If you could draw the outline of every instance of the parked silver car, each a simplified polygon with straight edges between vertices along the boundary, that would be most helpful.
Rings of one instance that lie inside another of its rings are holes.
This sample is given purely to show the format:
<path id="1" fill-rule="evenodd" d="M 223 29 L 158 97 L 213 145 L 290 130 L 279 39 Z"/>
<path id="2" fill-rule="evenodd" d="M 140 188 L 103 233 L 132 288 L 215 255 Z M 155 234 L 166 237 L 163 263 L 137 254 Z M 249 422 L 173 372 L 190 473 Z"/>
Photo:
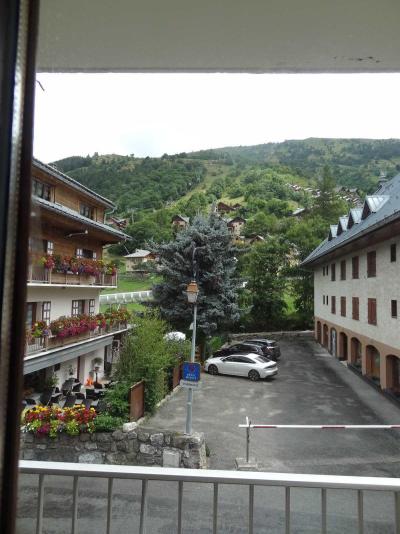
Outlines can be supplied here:
<path id="1" fill-rule="evenodd" d="M 259 380 L 261 378 L 265 378 L 273 376 L 277 374 L 278 370 L 276 362 L 272 361 L 266 361 L 265 357 L 262 357 L 256 354 L 248 353 L 246 354 L 237 354 L 225 357 L 213 357 L 205 361 L 204 367 L 206 371 L 213 375 L 222 374 L 241 376 L 247 376 L 250 380 L 255 381 Z"/>

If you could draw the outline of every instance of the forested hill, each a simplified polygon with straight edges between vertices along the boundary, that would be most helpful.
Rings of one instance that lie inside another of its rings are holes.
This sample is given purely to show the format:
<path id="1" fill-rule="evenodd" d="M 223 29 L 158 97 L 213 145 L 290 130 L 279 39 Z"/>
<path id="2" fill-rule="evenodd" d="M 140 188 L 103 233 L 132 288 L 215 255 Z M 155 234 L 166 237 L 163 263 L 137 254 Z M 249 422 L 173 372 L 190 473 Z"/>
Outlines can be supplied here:
<path id="1" fill-rule="evenodd" d="M 379 140 L 363 139 L 330 139 L 310 138 L 303 140 L 290 140 L 279 143 L 272 143 L 250 146 L 229 147 L 199 151 L 188 154 L 191 158 L 198 158 L 202 160 L 218 160 L 226 163 L 243 165 L 244 164 L 281 165 L 289 167 L 293 172 L 309 178 L 319 173 L 324 165 L 328 165 L 338 184 L 349 186 L 356 186 L 366 191 L 373 189 L 376 185 L 380 172 L 385 172 L 389 178 L 400 170 L 400 140 L 396 139 Z"/>
<path id="2" fill-rule="evenodd" d="M 216 199 L 243 196 L 248 188 L 246 181 L 246 173 L 262 170 L 272 170 L 284 175 L 289 181 L 304 180 L 315 184 L 324 166 L 328 165 L 337 184 L 356 187 L 365 192 L 373 191 L 377 184 L 380 173 L 384 171 L 389 178 L 400 170 L 400 140 L 330 139 L 304 139 L 250 146 L 229 147 L 172 155 L 165 155 L 160 158 L 136 158 L 132 155 L 128 156 L 112 155 L 74 156 L 53 162 L 58 168 L 94 190 L 116 202 L 120 214 L 130 210 L 155 209 L 167 206 L 195 192 L 211 193 Z"/>

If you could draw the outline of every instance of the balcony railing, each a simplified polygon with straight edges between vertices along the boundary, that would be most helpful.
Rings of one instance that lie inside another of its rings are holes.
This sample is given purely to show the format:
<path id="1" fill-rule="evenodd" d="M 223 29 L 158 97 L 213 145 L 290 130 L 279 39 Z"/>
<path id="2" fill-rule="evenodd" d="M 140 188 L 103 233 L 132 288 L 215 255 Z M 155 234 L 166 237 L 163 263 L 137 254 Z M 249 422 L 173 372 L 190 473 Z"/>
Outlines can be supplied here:
<path id="1" fill-rule="evenodd" d="M 102 274 L 94 275 L 84 274 L 86 273 L 79 274 L 71 273 L 73 272 L 61 273 L 55 272 L 38 265 L 30 265 L 28 271 L 28 283 L 52 284 L 59 285 L 81 285 L 100 286 L 117 287 L 117 275 Z"/>
<path id="2" fill-rule="evenodd" d="M 343 505 L 332 510 L 334 490 L 352 490 L 346 493 L 346 502 L 355 508 L 356 517 L 351 514 L 352 530 L 362 534 L 368 522 L 364 516 L 364 495 L 377 499 L 374 492 L 387 493 L 392 495 L 392 516 L 386 506 L 384 514 L 386 532 L 400 533 L 400 480 L 393 478 L 312 475 L 212 470 L 199 470 L 118 465 L 79 464 L 50 462 L 20 461 L 20 473 L 38 475 L 38 487 L 37 491 L 27 493 L 30 507 L 35 506 L 37 511 L 36 520 L 36 534 L 43 534 L 46 477 L 52 475 L 68 477 L 72 478 L 72 505 L 70 509 L 63 503 L 59 518 L 64 522 L 72 521 L 72 533 L 78 532 L 78 524 L 80 520 L 87 525 L 90 518 L 85 510 L 80 508 L 78 517 L 79 489 L 80 478 L 89 477 L 108 480 L 107 492 L 104 498 L 104 507 L 106 514 L 102 531 L 108 534 L 113 531 L 113 487 L 115 479 L 141 480 L 140 510 L 138 520 L 140 534 L 153 532 L 154 508 L 151 517 L 147 515 L 148 496 L 152 481 L 177 482 L 176 501 L 176 529 L 169 531 L 183 534 L 183 518 L 194 518 L 200 503 L 200 486 L 207 491 L 206 499 L 213 533 L 238 531 L 238 525 L 226 525 L 232 511 L 232 505 L 219 497 L 221 485 L 236 485 L 245 489 L 234 502 L 234 506 L 245 513 L 243 532 L 253 533 L 261 505 L 263 527 L 261 531 L 266 532 L 269 528 L 269 520 L 263 504 L 259 502 L 257 492 L 264 487 L 279 487 L 283 489 L 281 507 L 284 512 L 283 528 L 278 531 L 288 533 L 298 531 L 295 520 L 296 515 L 291 508 L 293 501 L 293 493 L 303 489 L 316 488 L 320 495 L 319 499 L 318 526 L 309 527 L 309 531 L 327 534 L 328 520 L 328 501 L 330 505 L 329 514 L 336 512 L 341 519 L 344 514 Z M 311 502 L 308 498 L 306 508 L 318 509 L 318 501 Z M 57 511 L 52 506 L 51 517 L 56 519 Z M 121 532 L 121 518 L 117 516 L 117 527 Z M 222 516 L 224 520 L 224 528 L 220 529 Z M 173 494 L 170 490 L 167 495 L 172 498 Z M 254 505 L 257 496 L 258 508 Z M 163 517 L 155 517 L 156 522 Z"/>
<path id="3" fill-rule="evenodd" d="M 94 331 L 90 331 L 74 336 L 69 336 L 62 338 L 55 336 L 50 336 L 34 338 L 26 343 L 26 355 L 31 355 L 38 352 L 49 351 L 57 348 L 84 341 L 96 338 L 109 333 L 114 333 L 123 330 L 127 328 L 127 323 L 120 322 L 110 325 L 105 328 L 98 328 Z"/>

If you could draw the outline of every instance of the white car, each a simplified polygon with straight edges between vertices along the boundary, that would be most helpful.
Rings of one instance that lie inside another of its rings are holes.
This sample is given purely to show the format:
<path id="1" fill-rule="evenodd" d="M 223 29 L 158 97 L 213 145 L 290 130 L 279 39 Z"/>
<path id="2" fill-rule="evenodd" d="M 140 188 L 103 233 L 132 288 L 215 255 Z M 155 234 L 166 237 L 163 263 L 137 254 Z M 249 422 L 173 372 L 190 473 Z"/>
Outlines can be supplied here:
<path id="1" fill-rule="evenodd" d="M 213 375 L 222 374 L 245 376 L 254 381 L 276 375 L 278 371 L 277 365 L 275 361 L 268 361 L 265 357 L 261 357 L 256 354 L 250 353 L 244 354 L 236 354 L 224 357 L 214 357 L 205 361 L 204 367 L 207 372 Z"/>

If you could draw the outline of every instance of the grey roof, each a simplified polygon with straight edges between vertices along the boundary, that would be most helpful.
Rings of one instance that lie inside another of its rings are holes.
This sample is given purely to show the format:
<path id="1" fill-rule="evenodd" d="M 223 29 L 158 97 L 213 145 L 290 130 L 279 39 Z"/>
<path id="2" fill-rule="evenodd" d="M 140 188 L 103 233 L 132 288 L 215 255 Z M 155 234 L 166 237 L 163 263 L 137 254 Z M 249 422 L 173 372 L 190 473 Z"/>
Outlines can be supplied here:
<path id="1" fill-rule="evenodd" d="M 304 212 L 305 210 L 305 208 L 303 207 L 299 207 L 292 212 L 292 216 L 296 216 Z"/>
<path id="2" fill-rule="evenodd" d="M 51 202 L 36 196 L 32 196 L 32 201 L 38 205 L 56 213 L 59 213 L 65 215 L 82 223 L 104 231 L 121 239 L 129 239 L 130 236 L 104 223 L 101 223 L 88 218 L 73 210 L 61 204 Z"/>
<path id="3" fill-rule="evenodd" d="M 136 249 L 135 252 L 132 253 L 124 256 L 126 258 L 140 258 L 148 256 L 151 252 L 147 250 L 141 249 Z"/>
<path id="4" fill-rule="evenodd" d="M 322 258 L 327 254 L 347 244 L 352 242 L 365 235 L 374 231 L 380 227 L 400 218 L 400 174 L 398 174 L 379 189 L 379 194 L 367 196 L 364 205 L 367 204 L 371 213 L 363 219 L 360 216 L 361 207 L 349 210 L 353 217 L 357 218 L 358 222 L 339 235 L 334 236 L 332 232 L 336 225 L 331 225 L 330 230 L 332 234 L 332 239 L 325 239 L 302 263 L 303 267 Z"/>
<path id="5" fill-rule="evenodd" d="M 190 218 L 186 216 L 183 216 L 178 214 L 176 215 L 172 218 L 174 220 L 175 218 L 179 218 L 183 220 L 185 222 L 189 224 L 190 222 Z"/>
<path id="6" fill-rule="evenodd" d="M 107 207 L 112 208 L 114 207 L 114 203 L 87 187 L 83 185 L 74 179 L 50 165 L 44 163 L 34 158 L 33 161 L 33 165 L 63 182 L 71 186 L 75 189 L 80 191 L 90 196 Z"/>

